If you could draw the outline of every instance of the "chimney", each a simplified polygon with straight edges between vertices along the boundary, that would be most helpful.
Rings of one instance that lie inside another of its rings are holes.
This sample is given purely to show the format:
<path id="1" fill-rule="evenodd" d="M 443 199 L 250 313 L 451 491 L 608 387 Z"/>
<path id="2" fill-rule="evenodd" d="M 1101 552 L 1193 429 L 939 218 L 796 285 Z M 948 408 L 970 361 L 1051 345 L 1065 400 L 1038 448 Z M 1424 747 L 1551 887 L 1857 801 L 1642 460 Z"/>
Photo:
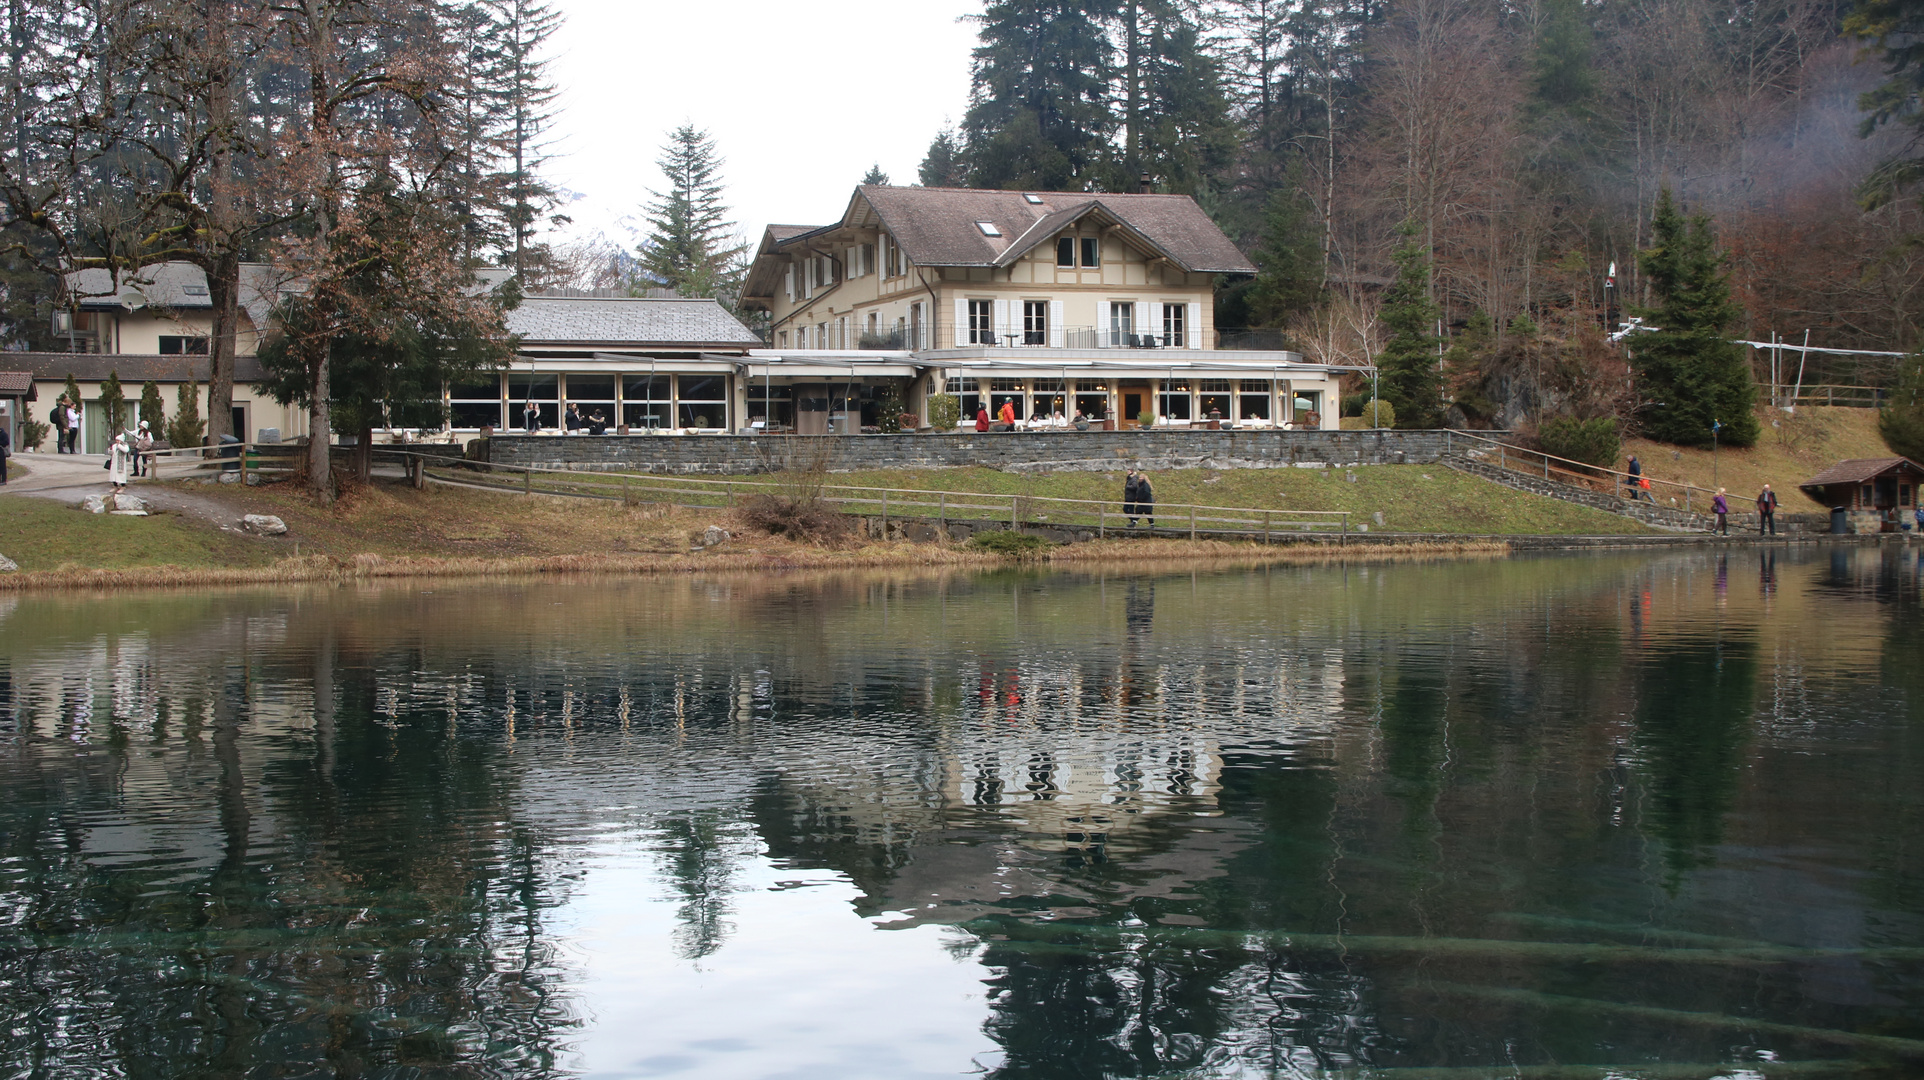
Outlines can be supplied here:
<path id="1" fill-rule="evenodd" d="M 1153 180 L 1150 174 L 1144 172 L 1139 179 L 1138 193 L 1143 194 L 1148 194 L 1153 193 Z"/>

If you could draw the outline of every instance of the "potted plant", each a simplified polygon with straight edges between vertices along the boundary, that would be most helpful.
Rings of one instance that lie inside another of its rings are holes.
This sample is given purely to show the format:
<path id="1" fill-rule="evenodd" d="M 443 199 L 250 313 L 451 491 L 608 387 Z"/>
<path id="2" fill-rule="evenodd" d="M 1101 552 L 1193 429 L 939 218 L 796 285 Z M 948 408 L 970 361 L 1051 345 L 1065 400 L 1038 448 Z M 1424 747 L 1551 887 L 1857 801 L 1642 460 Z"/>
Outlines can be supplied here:
<path id="1" fill-rule="evenodd" d="M 1136 420 L 1139 428 L 1146 429 L 1153 429 L 1155 422 L 1155 417 L 1153 413 L 1147 409 L 1138 414 Z"/>

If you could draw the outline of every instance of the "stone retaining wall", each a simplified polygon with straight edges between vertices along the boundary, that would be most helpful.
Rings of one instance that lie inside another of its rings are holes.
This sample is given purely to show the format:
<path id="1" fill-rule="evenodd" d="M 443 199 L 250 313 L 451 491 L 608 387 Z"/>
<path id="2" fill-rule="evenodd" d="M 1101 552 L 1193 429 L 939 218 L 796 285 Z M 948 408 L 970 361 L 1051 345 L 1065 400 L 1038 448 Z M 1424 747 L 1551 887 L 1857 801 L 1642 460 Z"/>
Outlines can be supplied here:
<path id="1" fill-rule="evenodd" d="M 1328 467 L 1334 465 L 1429 464 L 1462 450 L 1462 441 L 1447 431 L 1224 431 L 1157 431 L 918 434 L 816 437 L 804 436 L 495 435 L 487 441 L 486 458 L 497 464 L 592 471 L 618 470 L 678 474 L 738 475 L 773 471 L 825 457 L 831 471 L 982 466 L 1011 471 L 1119 471 L 1127 469 Z"/>

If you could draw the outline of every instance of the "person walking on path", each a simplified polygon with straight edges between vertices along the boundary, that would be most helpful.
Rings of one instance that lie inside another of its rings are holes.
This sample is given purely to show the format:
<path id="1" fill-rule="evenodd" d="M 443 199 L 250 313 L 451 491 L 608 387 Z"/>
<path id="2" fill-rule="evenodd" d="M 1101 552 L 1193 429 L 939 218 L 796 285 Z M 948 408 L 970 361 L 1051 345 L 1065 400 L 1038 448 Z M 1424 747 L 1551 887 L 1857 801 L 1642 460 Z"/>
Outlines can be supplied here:
<path id="1" fill-rule="evenodd" d="M 121 492 L 128 483 L 134 453 L 125 432 L 116 435 L 109 448 L 108 470 L 115 493 Z"/>
<path id="2" fill-rule="evenodd" d="M 1717 530 L 1723 535 L 1728 535 L 1728 505 L 1725 488 L 1720 487 L 1713 499 L 1713 504 L 1712 508 L 1717 518 Z"/>
<path id="3" fill-rule="evenodd" d="M 1759 525 L 1760 535 L 1775 536 L 1774 514 L 1778 504 L 1777 497 L 1769 484 L 1765 483 L 1756 500 L 1756 506 L 1760 521 Z"/>
<path id="4" fill-rule="evenodd" d="M 1137 525 L 1139 514 L 1137 502 L 1140 487 L 1138 473 L 1132 469 L 1127 471 L 1123 492 L 1122 510 L 1128 520 L 1126 526 L 1132 528 Z"/>
<path id="5" fill-rule="evenodd" d="M 1639 497 L 1639 491 L 1641 487 L 1641 477 L 1642 469 L 1639 459 L 1633 454 L 1629 459 L 1626 472 L 1629 478 L 1629 484 L 1631 491 L 1631 500 L 1636 501 Z"/>
<path id="6" fill-rule="evenodd" d="M 1154 510 L 1154 495 L 1152 486 L 1147 474 L 1138 472 L 1137 477 L 1137 509 L 1147 520 L 1147 526 L 1153 529 L 1155 525 Z"/>
<path id="7" fill-rule="evenodd" d="M 975 420 L 975 430 L 979 433 L 985 433 L 989 431 L 990 423 L 989 414 L 986 407 L 979 407 Z"/>

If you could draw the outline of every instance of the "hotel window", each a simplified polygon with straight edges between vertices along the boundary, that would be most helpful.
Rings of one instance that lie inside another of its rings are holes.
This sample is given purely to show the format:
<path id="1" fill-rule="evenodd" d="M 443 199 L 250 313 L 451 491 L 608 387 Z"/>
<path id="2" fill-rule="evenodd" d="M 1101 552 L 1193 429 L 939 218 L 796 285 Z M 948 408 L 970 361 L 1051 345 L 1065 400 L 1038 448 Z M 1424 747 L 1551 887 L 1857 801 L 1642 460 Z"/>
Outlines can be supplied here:
<path id="1" fill-rule="evenodd" d="M 1135 305 L 1131 302 L 1110 303 L 1110 323 L 1109 344 L 1118 347 L 1126 347 L 1133 344 L 1134 328 L 1133 317 Z"/>
<path id="2" fill-rule="evenodd" d="M 1159 379 L 1158 412 L 1165 419 L 1186 421 L 1192 418 L 1192 401 L 1189 381 L 1185 379 Z"/>
<path id="3" fill-rule="evenodd" d="M 993 324 L 993 300 L 967 300 L 968 344 L 996 344 Z"/>
<path id="4" fill-rule="evenodd" d="M 552 374 L 520 374 L 510 373 L 508 377 L 508 397 L 514 428 L 524 428 L 524 407 L 531 399 L 540 411 L 540 423 L 543 428 L 554 430 L 559 424 L 559 377 Z"/>
<path id="5" fill-rule="evenodd" d="M 457 429 L 477 429 L 484 426 L 503 427 L 502 385 L 498 375 L 479 378 L 472 382 L 452 384 L 449 388 L 449 427 Z"/>
<path id="6" fill-rule="evenodd" d="M 816 324 L 813 334 L 813 348 L 820 350 L 828 349 L 828 324 L 824 322 Z"/>
<path id="7" fill-rule="evenodd" d="M 678 427 L 706 429 L 727 429 L 727 378 L 719 375 L 683 375 L 678 377 L 679 387 L 677 402 Z"/>
<path id="8" fill-rule="evenodd" d="M 1163 311 L 1162 344 L 1166 347 L 1185 347 L 1185 336 L 1186 306 L 1178 304 L 1164 304 Z"/>
<path id="9" fill-rule="evenodd" d="M 1240 382 L 1240 394 L 1238 400 L 1238 419 L 1248 421 L 1259 420 L 1266 421 L 1271 419 L 1271 397 L 1269 381 L 1245 379 Z"/>
<path id="10" fill-rule="evenodd" d="M 789 332 L 785 330 L 778 332 L 776 343 L 778 348 L 787 349 L 789 341 Z"/>
<path id="11" fill-rule="evenodd" d="M 650 375 L 628 375 L 623 377 L 622 394 L 622 424 L 634 428 L 666 428 L 670 426 L 672 395 L 671 377 L 664 374 Z"/>
<path id="12" fill-rule="evenodd" d="M 1201 417 L 1208 418 L 1213 410 L 1222 418 L 1231 419 L 1235 418 L 1230 392 L 1230 381 L 1225 379 L 1204 379 L 1199 381 L 1199 388 L 1201 395 L 1198 412 Z"/>
<path id="13" fill-rule="evenodd" d="M 1058 267 L 1071 268 L 1076 267 L 1076 238 L 1072 236 L 1062 236 L 1057 240 L 1056 263 Z"/>
<path id="14" fill-rule="evenodd" d="M 207 355 L 209 351 L 209 338 L 202 336 L 159 336 L 158 352 L 162 355 Z"/>
<path id="15" fill-rule="evenodd" d="M 1047 317 L 1049 301 L 1023 301 L 1023 345 L 1042 346 L 1048 344 L 1048 332 Z"/>
<path id="16" fill-rule="evenodd" d="M 1081 238 L 1081 265 L 1086 268 L 1092 268 L 1100 266 L 1100 238 Z"/>
<path id="17" fill-rule="evenodd" d="M 979 381 L 972 377 L 952 377 L 947 380 L 946 388 L 947 393 L 957 396 L 960 404 L 960 415 L 964 423 L 972 423 L 981 407 L 981 399 Z"/>
<path id="18" fill-rule="evenodd" d="M 1102 380 L 1077 380 L 1076 385 L 1076 392 L 1074 408 L 1093 420 L 1101 420 L 1107 417 L 1109 400 L 1108 385 Z"/>

